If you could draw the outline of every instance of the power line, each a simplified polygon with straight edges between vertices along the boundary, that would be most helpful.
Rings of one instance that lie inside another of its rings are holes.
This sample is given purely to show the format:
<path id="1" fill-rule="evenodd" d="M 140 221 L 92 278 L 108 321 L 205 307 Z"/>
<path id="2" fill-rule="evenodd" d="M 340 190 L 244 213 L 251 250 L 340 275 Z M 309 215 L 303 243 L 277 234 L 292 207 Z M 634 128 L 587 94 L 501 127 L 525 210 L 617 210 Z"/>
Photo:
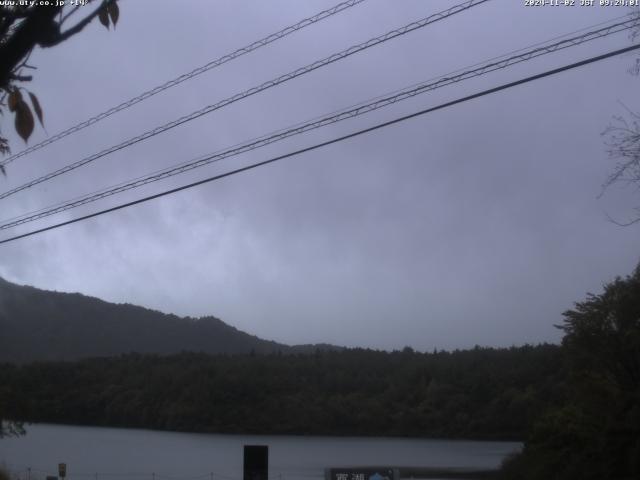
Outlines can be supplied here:
<path id="1" fill-rule="evenodd" d="M 140 94 L 122 103 L 56 134 L 0 162 L 2 167 L 17 159 L 42 148 L 94 124 L 116 113 L 128 108 L 157 94 L 219 66 L 272 43 L 300 30 L 361 3 L 366 0 L 348 0 L 300 21 L 277 32 L 269 35 L 246 46 L 218 58 L 206 64 Z"/>
<path id="2" fill-rule="evenodd" d="M 56 214 L 161 180 L 234 156 L 254 150 L 290 137 L 371 112 L 390 105 L 439 88 L 498 70 L 567 48 L 634 28 L 638 25 L 639 21 L 635 19 L 629 19 L 597 30 L 542 46 L 496 61 L 487 63 L 475 69 L 467 70 L 455 75 L 450 74 L 433 81 L 411 86 L 392 95 L 375 99 L 344 110 L 281 130 L 237 145 L 222 151 L 205 155 L 193 160 L 89 194 L 4 221 L 0 226 L 0 230 L 4 230 Z"/>
<path id="3" fill-rule="evenodd" d="M 219 102 L 196 111 L 111 147 L 33 180 L 6 192 L 0 194 L 0 200 L 26 189 L 76 169 L 105 156 L 140 142 L 238 101 L 303 75 L 372 47 L 467 10 L 491 0 L 468 0 L 450 8 L 368 40 L 305 66 L 232 96 Z"/>
<path id="4" fill-rule="evenodd" d="M 454 100 L 385 122 L 339 137 L 282 155 L 217 175 L 185 185 L 96 212 L 70 220 L 1 240 L 0 245 L 13 241 L 82 221 L 126 208 L 221 179 L 311 151 L 387 127 L 417 117 L 517 86 L 606 59 L 615 56 L 639 49 L 640 44 L 616 50 L 584 60 L 505 84 Z"/>

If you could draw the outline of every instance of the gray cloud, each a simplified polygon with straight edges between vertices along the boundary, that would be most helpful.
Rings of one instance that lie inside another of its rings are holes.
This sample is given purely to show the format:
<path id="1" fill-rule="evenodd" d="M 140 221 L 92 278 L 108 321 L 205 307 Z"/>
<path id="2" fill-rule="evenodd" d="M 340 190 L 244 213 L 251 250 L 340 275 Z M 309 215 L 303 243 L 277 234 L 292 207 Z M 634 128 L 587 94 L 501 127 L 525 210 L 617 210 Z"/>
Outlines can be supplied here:
<path id="1" fill-rule="evenodd" d="M 146 204 L 0 247 L 0 276 L 49 289 L 80 292 L 118 302 L 130 302 L 184 315 L 214 315 L 251 333 L 289 343 L 326 342 L 382 348 L 456 348 L 558 341 L 560 313 L 613 277 L 630 271 L 639 259 L 637 228 L 620 229 L 606 220 L 605 212 L 624 218 L 639 201 L 634 191 L 613 191 L 598 201 L 599 188 L 610 167 L 600 135 L 613 115 L 623 113 L 618 100 L 632 107 L 639 80 L 624 72 L 633 59 L 624 56 L 478 100 L 238 176 Z M 3 218 L 100 188 L 424 80 L 624 13 L 615 8 L 526 8 L 519 2 L 498 0 L 244 101 L 100 161 L 84 169 L 3 201 Z M 33 55 L 38 69 L 33 87 L 44 105 L 48 132 L 53 133 L 176 75 L 333 4 L 329 1 L 297 2 L 153 2 L 140 0 L 123 4 L 121 22 L 113 33 L 97 25 L 60 47 Z M 454 3 L 417 1 L 387 2 L 372 0 L 346 13 L 194 80 L 11 165 L 7 188 L 316 59 Z M 103 207 L 297 148 L 501 83 L 630 43 L 619 35 L 417 98 L 405 104 L 276 145 L 99 204 Z M 97 208 L 97 204 L 55 217 L 64 220 Z"/>

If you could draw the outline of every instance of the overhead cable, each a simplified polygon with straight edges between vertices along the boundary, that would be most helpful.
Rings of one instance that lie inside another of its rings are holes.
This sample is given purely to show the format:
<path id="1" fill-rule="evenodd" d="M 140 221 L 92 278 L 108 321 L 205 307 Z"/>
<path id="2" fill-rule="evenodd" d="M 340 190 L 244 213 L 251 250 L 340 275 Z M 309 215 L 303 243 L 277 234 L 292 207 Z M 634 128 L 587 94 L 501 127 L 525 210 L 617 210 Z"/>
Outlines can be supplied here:
<path id="1" fill-rule="evenodd" d="M 419 29 L 467 10 L 491 0 L 469 0 L 445 10 L 386 33 L 305 66 L 220 101 L 160 126 L 113 146 L 28 182 L 11 190 L 0 194 L 0 200 L 26 189 L 81 167 L 105 156 L 128 147 L 207 114 L 243 99 L 293 79 L 377 45 Z"/>
<path id="2" fill-rule="evenodd" d="M 92 125 L 104 119 L 145 100 L 163 91 L 180 84 L 210 70 L 274 42 L 302 29 L 359 4 L 366 0 L 348 0 L 300 21 L 277 32 L 271 34 L 246 46 L 224 55 L 206 64 L 155 87 L 92 117 L 54 135 L 1 161 L 0 166 L 4 166 L 19 158 L 31 153 Z"/>
<path id="3" fill-rule="evenodd" d="M 211 153 L 181 164 L 83 196 L 33 212 L 6 220 L 0 224 L 0 230 L 5 230 L 16 226 L 34 221 L 146 185 L 161 180 L 234 156 L 316 129 L 335 123 L 362 115 L 433 90 L 515 65 L 538 57 L 637 27 L 640 21 L 635 19 L 616 23 L 603 28 L 539 47 L 495 61 L 484 64 L 479 67 L 456 74 L 443 76 L 436 80 L 412 86 L 391 95 L 373 100 L 333 114 L 296 125 L 269 135 L 254 139 L 219 152 Z"/>
<path id="4" fill-rule="evenodd" d="M 279 161 L 287 158 L 296 156 L 337 143 L 430 113 L 517 86 L 528 83 L 550 76 L 609 58 L 640 49 L 640 44 L 616 50 L 581 61 L 550 70 L 473 94 L 388 121 L 339 137 L 288 153 L 191 183 L 96 212 L 1 240 L 0 244 L 4 244 L 85 220 L 123 209 L 215 181 Z"/>

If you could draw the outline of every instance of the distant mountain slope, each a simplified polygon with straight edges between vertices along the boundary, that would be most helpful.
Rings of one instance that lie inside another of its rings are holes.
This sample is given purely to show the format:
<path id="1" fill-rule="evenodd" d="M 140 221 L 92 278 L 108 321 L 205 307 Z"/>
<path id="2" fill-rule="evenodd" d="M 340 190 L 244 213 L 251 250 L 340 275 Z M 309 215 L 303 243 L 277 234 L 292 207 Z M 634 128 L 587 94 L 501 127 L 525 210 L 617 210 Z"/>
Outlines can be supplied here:
<path id="1" fill-rule="evenodd" d="M 34 361 L 67 360 L 88 357 L 117 355 L 130 352 L 167 354 L 189 351 L 211 353 L 267 353 L 281 351 L 285 353 L 308 352 L 316 348 L 312 345 L 292 347 L 274 342 L 264 340 L 236 329 L 214 317 L 204 317 L 199 319 L 183 318 L 128 304 L 114 304 L 76 293 L 72 294 L 48 291 L 14 284 L 0 278 L 0 360 L 20 363 Z M 324 349 L 332 347 L 320 346 Z"/>

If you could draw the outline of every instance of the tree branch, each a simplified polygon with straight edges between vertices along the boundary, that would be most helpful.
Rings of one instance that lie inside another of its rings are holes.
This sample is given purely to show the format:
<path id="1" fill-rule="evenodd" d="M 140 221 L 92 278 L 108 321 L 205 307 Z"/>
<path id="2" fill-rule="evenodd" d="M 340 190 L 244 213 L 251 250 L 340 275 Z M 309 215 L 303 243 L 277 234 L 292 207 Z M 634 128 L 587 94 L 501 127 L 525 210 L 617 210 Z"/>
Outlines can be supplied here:
<path id="1" fill-rule="evenodd" d="M 77 12 L 82 5 L 79 4 L 71 9 L 68 13 L 63 16 L 62 17 L 59 23 L 61 25 L 70 17 Z"/>
<path id="2" fill-rule="evenodd" d="M 27 82 L 32 81 L 33 77 L 30 75 L 23 76 L 25 75 L 10 74 L 9 78 L 12 80 L 16 81 Z"/>
<path id="3" fill-rule="evenodd" d="M 98 8 L 97 8 L 90 14 L 73 27 L 62 33 L 60 33 L 45 44 L 45 43 L 39 41 L 39 45 L 43 47 L 49 47 L 54 46 L 66 40 L 76 34 L 81 32 L 100 12 L 103 8 L 114 0 L 104 0 Z"/>
<path id="4" fill-rule="evenodd" d="M 627 227 L 635 224 L 640 222 L 640 216 L 634 219 L 627 222 L 621 222 L 614 219 L 607 213 L 605 213 L 606 216 L 608 220 L 609 221 L 614 224 L 621 227 Z"/>
<path id="5" fill-rule="evenodd" d="M 39 39 L 51 34 L 52 29 L 56 27 L 55 17 L 63 6 L 49 6 L 41 8 L 35 9 L 30 15 L 22 21 L 15 31 L 5 43 L 0 46 L 0 85 L 6 85 L 9 80 L 9 75 L 13 72 L 15 68 L 33 48 Z"/>

